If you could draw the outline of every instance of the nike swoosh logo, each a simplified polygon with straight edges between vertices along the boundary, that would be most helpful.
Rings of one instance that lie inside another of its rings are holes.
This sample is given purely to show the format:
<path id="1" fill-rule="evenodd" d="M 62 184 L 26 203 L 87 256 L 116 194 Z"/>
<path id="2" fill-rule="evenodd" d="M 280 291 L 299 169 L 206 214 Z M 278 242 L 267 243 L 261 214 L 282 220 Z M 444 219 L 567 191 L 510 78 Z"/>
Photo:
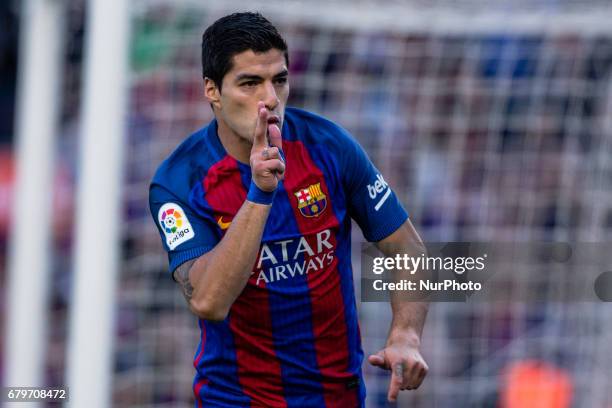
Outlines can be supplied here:
<path id="1" fill-rule="evenodd" d="M 227 222 L 223 222 L 222 218 L 224 217 L 220 216 L 217 221 L 217 222 L 219 226 L 222 230 L 226 230 L 231 225 L 231 221 Z"/>

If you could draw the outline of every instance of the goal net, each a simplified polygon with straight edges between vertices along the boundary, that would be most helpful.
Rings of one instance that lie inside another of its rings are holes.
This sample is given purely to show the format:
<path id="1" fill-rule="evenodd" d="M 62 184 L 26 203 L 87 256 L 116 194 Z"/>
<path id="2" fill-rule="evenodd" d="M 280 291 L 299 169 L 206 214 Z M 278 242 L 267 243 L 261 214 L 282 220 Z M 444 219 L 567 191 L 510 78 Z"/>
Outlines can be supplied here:
<path id="1" fill-rule="evenodd" d="M 424 241 L 493 241 L 518 240 L 603 241 L 612 237 L 612 80 L 612 14 L 603 0 L 499 1 L 273 1 L 244 3 L 233 1 L 138 1 L 132 2 L 131 68 L 127 163 L 124 190 L 126 214 L 123 224 L 123 256 L 118 295 L 113 398 L 115 407 L 185 406 L 192 403 L 193 358 L 198 340 L 197 323 L 167 271 L 167 261 L 147 207 L 148 184 L 157 166 L 183 138 L 210 121 L 212 114 L 203 97 L 199 51 L 202 30 L 220 16 L 238 10 L 261 10 L 289 41 L 291 104 L 325 115 L 351 131 L 399 195 Z M 518 406 L 520 390 L 531 384 L 545 402 L 537 407 L 612 407 L 611 307 L 601 302 L 536 303 L 504 302 L 480 304 L 432 303 L 423 340 L 423 352 L 431 371 L 420 390 L 401 393 L 399 406 L 426 407 Z M 376 352 L 384 343 L 390 316 L 388 303 L 361 303 L 359 309 L 365 354 Z M 390 376 L 365 365 L 368 407 L 384 406 Z M 359 230 L 354 228 L 354 243 L 362 241 Z M 354 262 L 358 262 L 358 247 L 355 243 Z"/>

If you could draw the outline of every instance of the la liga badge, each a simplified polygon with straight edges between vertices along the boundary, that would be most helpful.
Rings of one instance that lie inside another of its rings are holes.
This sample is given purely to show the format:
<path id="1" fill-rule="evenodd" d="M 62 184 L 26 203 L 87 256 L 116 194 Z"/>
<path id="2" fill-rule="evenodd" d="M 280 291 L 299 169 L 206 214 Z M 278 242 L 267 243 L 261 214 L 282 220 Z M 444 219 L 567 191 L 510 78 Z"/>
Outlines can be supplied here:
<path id="1" fill-rule="evenodd" d="M 183 209 L 177 203 L 165 203 L 160 209 L 158 213 L 158 221 L 165 235 L 166 243 L 170 250 L 175 249 L 178 245 L 191 239 L 195 236 L 193 229 Z"/>

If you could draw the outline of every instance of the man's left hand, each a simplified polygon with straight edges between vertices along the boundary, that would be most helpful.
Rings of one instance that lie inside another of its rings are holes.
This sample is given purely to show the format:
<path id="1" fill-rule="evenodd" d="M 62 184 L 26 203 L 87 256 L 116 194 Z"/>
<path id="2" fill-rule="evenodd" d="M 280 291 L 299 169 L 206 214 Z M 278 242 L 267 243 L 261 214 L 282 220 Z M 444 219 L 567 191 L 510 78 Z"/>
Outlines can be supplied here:
<path id="1" fill-rule="evenodd" d="M 418 347 L 410 342 L 403 340 L 396 340 L 394 341 L 388 341 L 386 347 L 375 354 L 369 356 L 368 360 L 370 364 L 387 370 L 391 370 L 391 380 L 388 393 L 388 401 L 395 402 L 400 390 L 409 390 L 418 388 L 428 372 L 428 367 L 421 354 Z"/>

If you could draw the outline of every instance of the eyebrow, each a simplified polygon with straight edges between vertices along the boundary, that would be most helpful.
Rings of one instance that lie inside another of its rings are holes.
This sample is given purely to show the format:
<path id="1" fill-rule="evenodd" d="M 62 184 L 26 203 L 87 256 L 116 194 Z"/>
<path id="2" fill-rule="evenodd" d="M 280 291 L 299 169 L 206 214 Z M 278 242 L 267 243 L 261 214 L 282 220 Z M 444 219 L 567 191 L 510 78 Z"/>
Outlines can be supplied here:
<path id="1" fill-rule="evenodd" d="M 275 75 L 274 78 L 285 77 L 283 76 L 288 76 L 289 73 L 287 69 L 285 69 Z"/>
<path id="2" fill-rule="evenodd" d="M 252 74 L 244 73 L 246 74 L 241 74 L 237 75 L 236 80 L 237 82 L 245 80 L 259 80 L 263 79 L 261 76 Z M 288 76 L 288 71 L 287 69 L 283 69 L 282 71 L 276 74 L 273 78 L 278 78 Z"/>

